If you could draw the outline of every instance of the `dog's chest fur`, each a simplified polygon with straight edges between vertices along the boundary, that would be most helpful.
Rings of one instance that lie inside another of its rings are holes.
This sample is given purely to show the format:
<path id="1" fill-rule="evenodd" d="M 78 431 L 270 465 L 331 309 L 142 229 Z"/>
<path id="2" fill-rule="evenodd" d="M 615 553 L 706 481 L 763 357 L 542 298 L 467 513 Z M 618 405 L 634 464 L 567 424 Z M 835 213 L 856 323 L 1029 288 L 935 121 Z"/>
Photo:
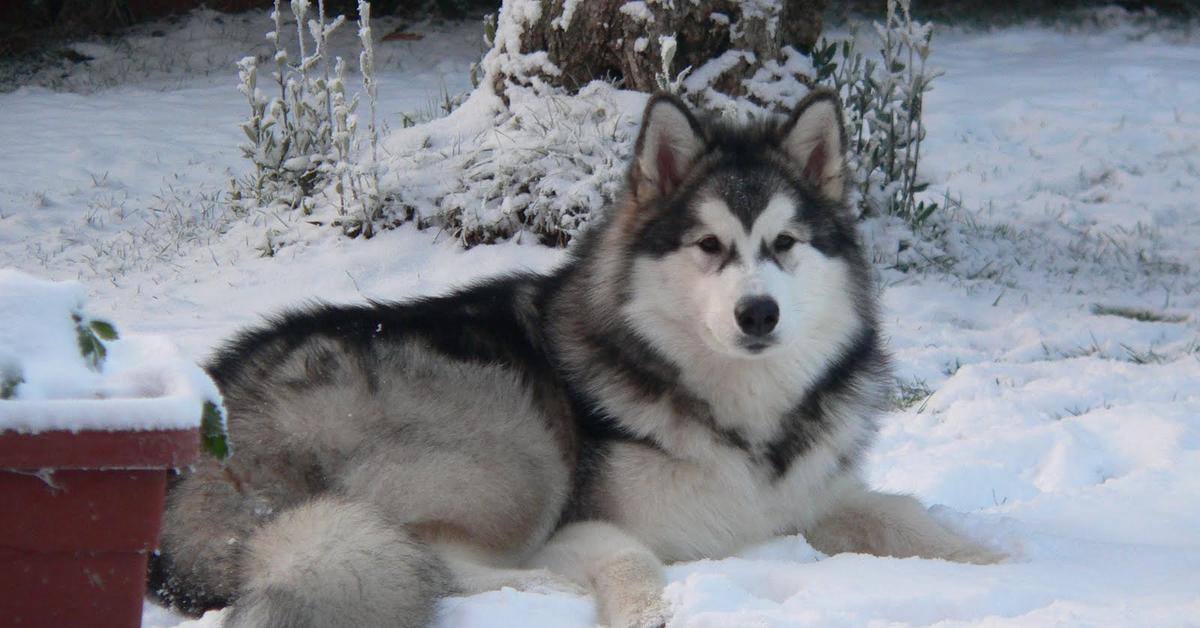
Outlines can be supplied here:
<path id="1" fill-rule="evenodd" d="M 648 427 L 648 442 L 615 442 L 608 444 L 595 497 L 603 518 L 613 520 L 649 546 L 659 557 L 669 561 L 721 556 L 776 535 L 802 530 L 822 514 L 828 502 L 853 475 L 846 465 L 872 433 L 871 422 L 855 412 L 834 412 L 822 416 L 818 435 L 780 472 L 770 462 L 770 449 L 787 436 L 785 426 L 806 388 L 818 374 L 789 363 L 781 375 L 780 365 L 758 362 L 759 366 L 705 382 L 709 394 L 693 397 L 691 406 L 670 395 L 650 403 L 629 400 L 609 409 L 623 418 L 622 424 Z"/>
<path id="2" fill-rule="evenodd" d="M 725 556 L 749 545 L 778 535 L 799 531 L 817 519 L 848 477 L 838 472 L 838 451 L 834 442 L 814 447 L 781 478 L 772 479 L 763 467 L 734 449 L 714 450 L 709 461 L 682 460 L 637 444 L 621 443 L 610 447 L 604 487 L 607 516 L 650 547 L 661 559 L 672 561 Z"/>

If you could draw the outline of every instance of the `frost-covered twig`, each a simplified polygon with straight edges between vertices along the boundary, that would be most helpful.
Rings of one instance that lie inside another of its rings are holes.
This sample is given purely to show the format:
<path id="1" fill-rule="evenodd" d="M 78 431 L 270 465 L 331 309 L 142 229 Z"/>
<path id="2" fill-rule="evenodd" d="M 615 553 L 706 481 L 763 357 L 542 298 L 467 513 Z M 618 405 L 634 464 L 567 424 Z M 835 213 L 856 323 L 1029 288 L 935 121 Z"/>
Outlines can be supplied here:
<path id="1" fill-rule="evenodd" d="M 692 70 L 691 66 L 686 67 L 672 78 L 672 69 L 675 55 L 677 51 L 677 41 L 675 37 L 665 35 L 658 38 L 661 54 L 661 71 L 655 75 L 655 79 L 659 90 L 674 94 L 679 94 L 684 81 Z"/>
<path id="2" fill-rule="evenodd" d="M 363 205 L 365 235 L 369 237 L 371 226 L 375 220 L 379 218 L 380 209 L 379 186 L 380 164 L 378 151 L 379 135 L 377 124 L 377 90 L 374 69 L 374 51 L 370 19 L 370 4 L 364 0 L 358 0 L 359 28 L 358 32 L 362 46 L 359 59 L 364 91 L 367 97 L 370 113 L 367 139 L 371 148 L 371 162 L 364 168 L 365 186 L 365 197 Z"/>

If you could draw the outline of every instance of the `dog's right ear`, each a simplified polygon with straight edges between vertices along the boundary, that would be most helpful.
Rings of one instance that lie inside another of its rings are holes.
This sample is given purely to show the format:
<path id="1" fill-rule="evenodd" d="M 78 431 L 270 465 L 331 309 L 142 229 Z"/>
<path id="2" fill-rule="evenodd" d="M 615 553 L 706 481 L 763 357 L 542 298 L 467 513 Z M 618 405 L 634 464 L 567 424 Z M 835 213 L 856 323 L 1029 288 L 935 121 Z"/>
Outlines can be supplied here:
<path id="1" fill-rule="evenodd" d="M 635 148 L 636 163 L 631 172 L 631 187 L 639 198 L 648 198 L 653 195 L 667 197 L 678 188 L 695 162 L 702 154 L 706 144 L 701 125 L 679 98 L 665 93 L 658 93 L 651 97 L 644 112 L 643 122 Z"/>

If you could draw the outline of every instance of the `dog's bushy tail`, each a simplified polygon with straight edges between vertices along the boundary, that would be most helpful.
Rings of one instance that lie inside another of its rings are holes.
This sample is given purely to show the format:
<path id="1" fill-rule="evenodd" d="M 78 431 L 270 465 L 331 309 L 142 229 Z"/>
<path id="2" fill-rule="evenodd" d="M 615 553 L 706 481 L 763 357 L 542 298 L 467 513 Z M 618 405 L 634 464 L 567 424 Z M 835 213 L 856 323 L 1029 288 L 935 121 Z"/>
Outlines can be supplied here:
<path id="1" fill-rule="evenodd" d="M 224 625 L 228 628 L 369 627 L 417 628 L 431 624 L 437 598 L 450 593 L 451 579 L 444 564 L 430 547 L 409 535 L 403 528 L 389 524 L 368 505 L 325 496 L 286 511 L 256 533 L 245 550 L 242 588 Z"/>
<path id="2" fill-rule="evenodd" d="M 219 464 L 205 460 L 195 470 L 175 480 L 169 494 L 161 541 L 162 552 L 151 558 L 147 591 L 166 605 L 191 614 L 233 605 L 224 625 L 230 628 L 416 627 L 430 624 L 437 598 L 452 593 L 450 576 L 439 556 L 428 546 L 412 537 L 403 527 L 387 521 L 369 505 L 326 495 L 275 514 L 267 500 L 248 494 Z"/>

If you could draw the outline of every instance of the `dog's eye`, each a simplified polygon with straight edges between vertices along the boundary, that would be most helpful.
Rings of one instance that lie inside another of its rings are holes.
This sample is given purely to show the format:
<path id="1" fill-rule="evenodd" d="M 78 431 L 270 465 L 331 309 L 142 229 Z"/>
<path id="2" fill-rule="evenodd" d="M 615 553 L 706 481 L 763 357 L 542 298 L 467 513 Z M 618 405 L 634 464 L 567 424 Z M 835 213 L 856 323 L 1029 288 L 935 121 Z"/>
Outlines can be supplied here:
<path id="1" fill-rule="evenodd" d="M 791 249 L 797 241 L 795 238 L 787 234 L 779 234 L 774 242 L 774 249 L 778 252 L 785 252 Z"/>
<path id="2" fill-rule="evenodd" d="M 701 239 L 696 245 L 704 252 L 711 255 L 720 253 L 722 248 L 720 240 L 716 236 L 710 235 Z"/>

